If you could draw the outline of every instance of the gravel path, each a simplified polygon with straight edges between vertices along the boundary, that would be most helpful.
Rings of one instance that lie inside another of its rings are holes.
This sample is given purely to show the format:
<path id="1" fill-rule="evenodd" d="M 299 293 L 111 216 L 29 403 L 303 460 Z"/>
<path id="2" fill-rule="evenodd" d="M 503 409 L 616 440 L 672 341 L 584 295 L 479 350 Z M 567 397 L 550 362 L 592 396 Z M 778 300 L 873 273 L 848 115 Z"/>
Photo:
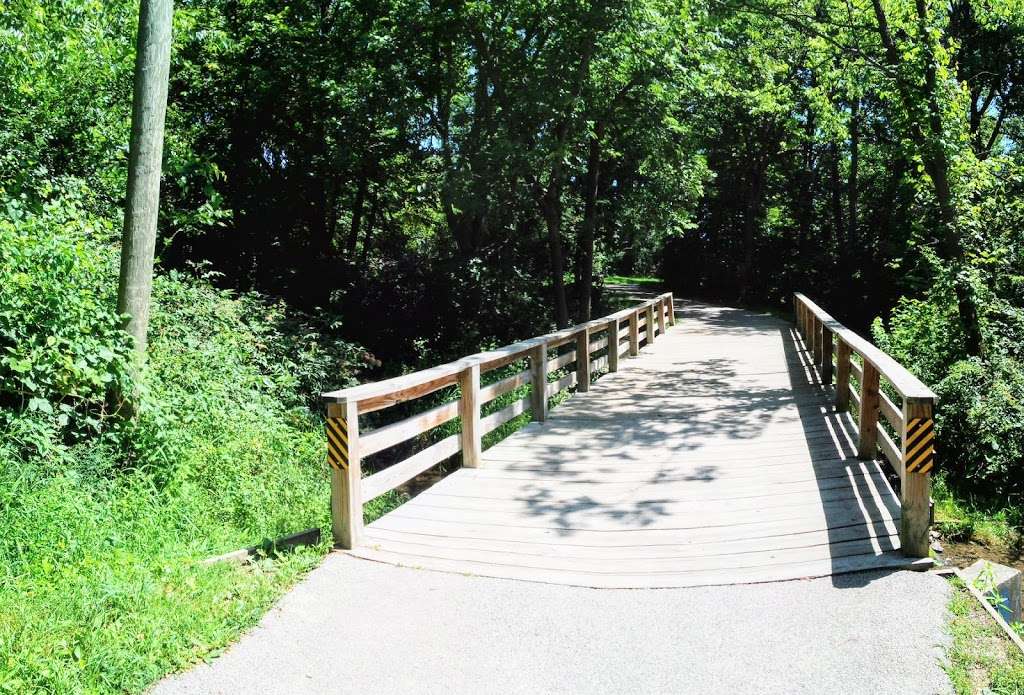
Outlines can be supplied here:
<path id="1" fill-rule="evenodd" d="M 397 567 L 334 553 L 291 592 L 249 634 L 214 662 L 162 681 L 152 691 L 158 695 L 236 693 L 389 693 L 630 693 L 901 693 L 946 693 L 951 688 L 942 668 L 948 586 L 940 576 L 913 572 L 863 573 L 812 580 L 720 587 L 650 590 L 601 590 L 465 576 Z"/>

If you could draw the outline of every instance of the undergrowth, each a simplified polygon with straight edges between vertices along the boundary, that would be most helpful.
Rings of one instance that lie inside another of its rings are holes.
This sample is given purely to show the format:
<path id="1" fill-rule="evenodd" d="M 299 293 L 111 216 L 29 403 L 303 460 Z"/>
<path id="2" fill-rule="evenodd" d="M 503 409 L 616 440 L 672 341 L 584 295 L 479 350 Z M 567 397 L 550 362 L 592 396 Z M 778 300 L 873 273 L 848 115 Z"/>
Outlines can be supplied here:
<path id="1" fill-rule="evenodd" d="M 947 651 L 946 671 L 956 692 L 961 695 L 971 695 L 975 693 L 992 693 L 1000 695 L 1017 695 L 1024 692 L 1024 656 L 1002 632 L 1000 627 L 989 617 L 959 579 L 953 579 L 953 595 L 949 604 L 951 619 L 948 627 L 951 637 L 951 643 Z"/>
<path id="2" fill-rule="evenodd" d="M 142 385 L 130 383 L 130 350 L 114 312 L 117 272 L 116 223 L 89 215 L 70 194 L 41 205 L 7 200 L 0 213 L 0 514 L 0 693 L 139 692 L 160 676 L 215 654 L 258 618 L 283 591 L 316 563 L 329 546 L 329 493 L 321 420 L 312 405 L 323 387 L 350 384 L 363 351 L 331 336 L 331 328 L 257 295 L 219 291 L 202 273 L 158 273 L 155 281 L 149 354 Z M 323 544 L 247 565 L 200 565 L 202 559 L 313 526 L 325 529 Z M 135 418 L 128 418 L 111 392 L 127 392 L 139 388 Z M 385 512 L 396 498 L 390 494 L 367 509 L 371 515 Z"/>

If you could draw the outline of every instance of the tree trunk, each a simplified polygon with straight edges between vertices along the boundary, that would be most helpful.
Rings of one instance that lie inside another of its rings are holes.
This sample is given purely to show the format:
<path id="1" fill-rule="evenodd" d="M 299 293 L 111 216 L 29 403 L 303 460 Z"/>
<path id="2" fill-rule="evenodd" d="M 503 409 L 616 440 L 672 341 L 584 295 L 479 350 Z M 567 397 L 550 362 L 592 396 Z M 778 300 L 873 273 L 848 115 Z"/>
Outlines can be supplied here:
<path id="1" fill-rule="evenodd" d="M 814 192 L 813 188 L 815 175 L 814 150 L 816 123 L 813 110 L 808 103 L 806 110 L 804 140 L 802 147 L 802 171 L 800 175 L 800 185 L 796 209 L 798 220 L 798 250 L 801 255 L 807 250 L 814 215 Z"/>
<path id="2" fill-rule="evenodd" d="M 355 257 L 357 245 L 362 219 L 368 184 L 368 179 L 365 174 L 361 174 L 353 206 L 350 228 L 347 243 L 347 256 L 350 261 Z"/>
<path id="3" fill-rule="evenodd" d="M 770 156 L 767 152 L 767 145 L 762 145 L 755 148 L 748 148 L 749 162 L 749 178 L 747 185 L 742 232 L 743 254 L 738 270 L 739 302 L 746 302 L 754 291 L 755 232 L 760 222 L 765 180 Z"/>
<path id="4" fill-rule="evenodd" d="M 839 165 L 839 149 L 837 144 L 833 142 L 829 147 L 829 170 L 831 201 L 831 208 L 833 220 L 832 228 L 835 232 L 826 239 L 826 244 L 833 236 L 840 246 L 845 227 Z"/>
<path id="5" fill-rule="evenodd" d="M 577 288 L 579 308 L 578 312 L 581 323 L 591 319 L 591 302 L 594 266 L 594 242 L 597 223 L 597 204 L 600 176 L 600 167 L 602 152 L 601 140 L 604 128 L 602 123 L 598 123 L 595 128 L 595 133 L 590 138 L 587 169 L 584 184 L 584 217 L 579 242 L 579 260 L 577 270 Z"/>
<path id="6" fill-rule="evenodd" d="M 850 170 L 848 182 L 848 228 L 847 241 L 848 253 L 855 254 L 858 250 L 858 218 L 859 176 L 860 104 L 860 99 L 856 98 L 851 108 L 851 115 L 849 127 L 850 143 Z"/>
<path id="7" fill-rule="evenodd" d="M 552 168 L 550 182 L 541 199 L 541 209 L 547 229 L 550 260 L 550 267 L 556 323 L 560 329 L 569 326 L 568 310 L 564 277 L 564 255 L 561 238 L 561 226 L 562 210 L 560 173 L 558 164 Z"/>
<path id="8" fill-rule="evenodd" d="M 760 197 L 760 173 L 754 171 L 754 181 L 751 182 L 746 203 L 742 230 L 743 256 L 738 271 L 739 298 L 740 302 L 746 302 L 753 292 L 754 276 L 754 245 L 755 231 L 759 217 Z"/>
<path id="9" fill-rule="evenodd" d="M 164 127 L 167 99 L 173 7 L 173 0 L 141 0 L 134 79 L 132 119 L 129 154 L 127 196 L 123 232 L 118 297 L 118 312 L 125 316 L 125 328 L 132 337 L 138 358 L 136 368 L 140 367 L 145 355 L 157 227 Z"/>
<path id="10" fill-rule="evenodd" d="M 377 225 L 380 209 L 380 197 L 378 188 L 377 194 L 371 196 L 372 200 L 369 218 L 363 237 L 363 246 L 361 254 L 360 265 L 363 269 L 367 266 L 368 258 L 373 242 L 373 235 Z"/>
<path id="11" fill-rule="evenodd" d="M 916 0 L 915 5 L 918 22 L 918 40 L 924 44 L 923 59 L 925 76 L 923 114 L 921 106 L 914 98 L 920 86 L 909 83 L 901 74 L 902 56 L 890 30 L 882 0 L 872 0 L 878 33 L 885 52 L 886 61 L 894 72 L 896 85 L 905 110 L 910 117 L 910 134 L 932 182 L 938 206 L 942 230 L 940 239 L 945 260 L 950 263 L 954 279 L 953 285 L 957 301 L 960 324 L 965 336 L 965 350 L 972 355 L 983 355 L 984 347 L 977 304 L 968 280 L 961 271 L 966 265 L 964 248 L 961 240 L 949 177 L 950 167 L 943 143 L 944 130 L 941 105 L 938 100 L 937 60 L 927 24 L 928 10 L 925 0 Z"/>

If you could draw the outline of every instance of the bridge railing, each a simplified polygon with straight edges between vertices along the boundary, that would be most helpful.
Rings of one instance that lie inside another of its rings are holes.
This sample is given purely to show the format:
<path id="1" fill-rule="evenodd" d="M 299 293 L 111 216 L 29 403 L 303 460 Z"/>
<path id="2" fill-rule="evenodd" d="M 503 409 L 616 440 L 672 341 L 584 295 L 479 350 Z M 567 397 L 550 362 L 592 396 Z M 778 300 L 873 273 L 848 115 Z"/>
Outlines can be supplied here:
<path id="1" fill-rule="evenodd" d="M 417 372 L 322 394 L 327 406 L 328 463 L 330 467 L 332 526 L 335 542 L 347 549 L 359 544 L 363 525 L 362 504 L 391 490 L 460 452 L 463 467 L 480 467 L 483 436 L 529 410 L 534 421 L 545 421 L 550 397 L 574 385 L 578 391 L 589 391 L 592 374 L 603 369 L 618 371 L 621 356 L 637 356 L 642 345 L 651 343 L 675 321 L 673 295 L 666 293 L 629 308 L 592 321 Z M 460 430 L 369 476 L 362 478 L 362 460 L 423 434 L 458 418 Z M 458 397 L 401 420 L 361 433 L 359 416 L 409 401 L 418 400 L 451 386 L 458 386 Z M 484 405 L 529 383 L 530 394 L 484 417 L 481 412 Z M 484 386 L 480 383 L 482 375 L 518 363 L 528 367 Z M 576 368 L 556 380 L 549 380 L 549 374 L 572 365 Z"/>
<path id="2" fill-rule="evenodd" d="M 929 388 L 890 356 L 836 320 L 803 294 L 794 293 L 794 308 L 797 326 L 823 385 L 830 386 L 835 381 L 835 403 L 837 411 L 849 411 L 851 402 L 856 407 L 858 430 L 858 458 L 874 459 L 880 451 L 898 473 L 901 483 L 900 499 L 902 508 L 900 534 L 901 547 L 906 555 L 926 558 L 929 554 L 930 498 L 930 477 L 936 465 L 933 437 L 933 413 L 936 396 Z M 883 379 L 890 385 L 899 402 L 894 402 L 881 387 Z M 881 415 L 896 434 L 896 441 L 879 420 Z M 851 377 L 855 378 L 859 388 L 851 388 Z"/>

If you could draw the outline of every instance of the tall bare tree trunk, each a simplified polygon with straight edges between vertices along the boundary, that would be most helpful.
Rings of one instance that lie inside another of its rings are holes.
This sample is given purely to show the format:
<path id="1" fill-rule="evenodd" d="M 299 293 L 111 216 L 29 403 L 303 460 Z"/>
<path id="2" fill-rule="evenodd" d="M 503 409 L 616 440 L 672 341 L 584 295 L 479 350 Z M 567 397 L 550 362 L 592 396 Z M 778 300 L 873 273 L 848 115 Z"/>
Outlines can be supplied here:
<path id="1" fill-rule="evenodd" d="M 561 195 L 561 167 L 556 164 L 552 169 L 550 182 L 541 199 L 540 206 L 547 230 L 550 261 L 550 270 L 554 297 L 556 322 L 559 329 L 569 326 L 568 307 L 564 277 L 564 254 L 561 237 L 562 204 Z"/>
<path id="2" fill-rule="evenodd" d="M 604 129 L 603 123 L 599 122 L 595 128 L 595 134 L 590 137 L 587 170 L 584 182 L 584 217 L 579 242 L 579 259 L 577 271 L 577 288 L 579 320 L 584 323 L 591 319 L 591 301 L 594 265 L 594 241 L 597 224 L 597 208 L 602 150 L 601 141 Z"/>
<path id="3" fill-rule="evenodd" d="M 141 0 L 134 79 L 133 105 L 129 155 L 127 197 L 124 222 L 118 296 L 118 312 L 126 316 L 125 327 L 133 338 L 139 367 L 145 355 L 157 227 L 164 127 L 167 101 L 173 7 L 173 0 Z"/>
<path id="4" fill-rule="evenodd" d="M 851 254 L 857 253 L 859 216 L 858 212 L 859 194 L 859 164 L 860 118 L 860 97 L 853 101 L 851 109 L 851 116 L 849 125 L 850 145 L 850 169 L 848 181 L 848 218 L 847 251 Z"/>
<path id="5" fill-rule="evenodd" d="M 809 102 L 806 107 L 804 140 L 802 146 L 802 168 L 799 178 L 800 185 L 796 208 L 798 219 L 798 250 L 801 255 L 807 250 L 811 234 L 811 229 L 814 219 L 814 195 L 815 159 L 814 142 L 816 126 L 816 121 L 813 109 Z"/>
<path id="6" fill-rule="evenodd" d="M 953 287 L 957 300 L 959 317 L 966 341 L 965 348 L 969 354 L 984 356 L 984 344 L 977 301 L 966 275 L 962 272 L 966 265 L 966 253 L 958 223 L 958 215 L 954 205 L 950 174 L 950 162 L 942 142 L 944 134 L 942 110 L 937 93 L 938 86 L 937 63 L 934 47 L 930 42 L 927 24 L 928 10 L 926 0 L 914 0 L 918 23 L 918 40 L 923 42 L 928 50 L 924 51 L 924 105 L 915 101 L 915 90 L 919 88 L 900 76 L 902 56 L 890 30 L 882 0 L 872 0 L 879 36 L 885 50 L 886 60 L 895 75 L 895 82 L 905 109 L 910 116 L 910 134 L 924 163 L 925 169 L 931 179 L 937 202 L 942 229 L 940 242 L 945 258 L 951 265 L 954 275 Z"/>
<path id="7" fill-rule="evenodd" d="M 828 227 L 823 228 L 826 233 L 826 243 L 833 237 L 838 247 L 842 248 L 842 239 L 846 225 L 844 220 L 842 194 L 842 187 L 840 173 L 840 155 L 839 146 L 833 141 L 829 146 L 829 180 L 831 200 L 832 221 L 832 229 L 835 234 L 828 234 Z"/>
<path id="8" fill-rule="evenodd" d="M 358 185 L 351 215 L 351 221 L 347 244 L 347 256 L 350 261 L 354 260 L 363 216 L 365 200 L 368 186 L 368 178 L 365 173 L 361 173 Z"/>

